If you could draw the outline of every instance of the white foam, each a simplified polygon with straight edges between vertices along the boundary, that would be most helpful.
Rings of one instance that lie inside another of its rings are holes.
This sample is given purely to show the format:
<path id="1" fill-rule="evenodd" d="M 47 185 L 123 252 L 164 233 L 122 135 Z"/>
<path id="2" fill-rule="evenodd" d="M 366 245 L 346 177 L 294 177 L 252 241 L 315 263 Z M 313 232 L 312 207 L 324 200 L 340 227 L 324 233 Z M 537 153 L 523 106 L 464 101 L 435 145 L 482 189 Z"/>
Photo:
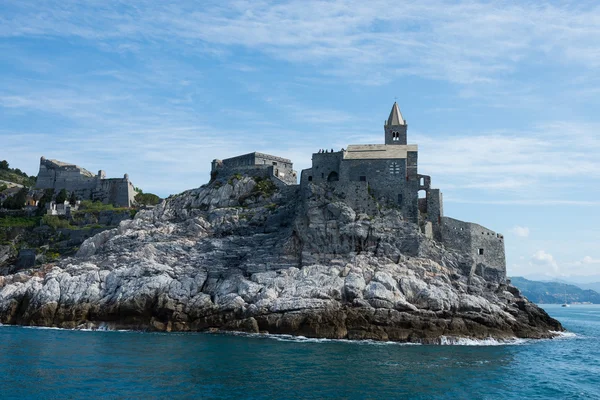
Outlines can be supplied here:
<path id="1" fill-rule="evenodd" d="M 555 339 L 562 339 L 577 338 L 582 337 L 572 332 L 562 331 L 551 331 L 549 332 L 555 335 Z"/>
<path id="2" fill-rule="evenodd" d="M 471 346 L 495 346 L 516 345 L 520 345 L 526 343 L 530 341 L 529 339 L 521 339 L 514 337 L 515 338 L 499 339 L 490 338 L 482 339 L 477 339 L 457 337 L 447 336 L 441 336 L 439 343 L 441 345 L 448 345 Z"/>
<path id="3" fill-rule="evenodd" d="M 285 342 L 308 343 L 343 343 L 347 344 L 370 345 L 384 346 L 385 345 L 398 345 L 402 346 L 413 345 L 421 345 L 421 343 L 385 341 L 365 340 L 334 339 L 320 338 L 310 338 L 303 336 L 297 336 L 285 334 L 280 334 L 250 333 L 230 331 L 220 331 L 216 333 L 240 336 L 258 338 L 263 338 Z"/>

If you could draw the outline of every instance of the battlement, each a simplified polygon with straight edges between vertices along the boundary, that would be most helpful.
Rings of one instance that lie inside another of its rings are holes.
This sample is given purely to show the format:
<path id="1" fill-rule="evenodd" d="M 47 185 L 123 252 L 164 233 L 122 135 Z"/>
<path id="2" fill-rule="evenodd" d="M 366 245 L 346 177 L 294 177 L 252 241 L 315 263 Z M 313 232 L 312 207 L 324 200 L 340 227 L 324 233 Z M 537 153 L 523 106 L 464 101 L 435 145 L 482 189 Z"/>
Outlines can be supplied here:
<path id="1" fill-rule="evenodd" d="M 286 184 L 290 185 L 297 184 L 297 173 L 293 169 L 293 164 L 291 160 L 284 158 L 263 153 L 255 152 L 250 153 L 221 160 L 216 159 L 212 161 L 211 168 L 211 178 L 239 173 L 244 173 L 261 171 L 261 177 L 265 173 L 278 179 Z"/>
<path id="2" fill-rule="evenodd" d="M 400 210 L 405 219 L 416 224 L 425 236 L 446 246 L 471 255 L 474 261 L 473 269 L 485 265 L 487 270 L 480 273 L 489 275 L 490 279 L 499 281 L 505 278 L 504 242 L 501 235 L 479 225 L 444 217 L 443 195 L 440 189 L 433 188 L 431 176 L 418 173 L 418 145 L 407 143 L 407 124 L 395 102 L 384 126 L 384 143 L 351 145 L 338 151 L 322 149 L 312 154 L 312 167 L 301 171 L 300 186 L 303 191 L 311 184 L 326 185 L 329 190 L 339 195 L 355 210 L 368 213 L 377 213 L 382 205 Z M 254 152 L 222 160 L 213 160 L 211 173 L 213 177 L 237 173 L 244 173 L 262 176 L 275 176 L 287 184 L 296 184 L 296 176 L 291 160 L 262 153 Z"/>
<path id="3" fill-rule="evenodd" d="M 101 170 L 96 174 L 76 165 L 56 160 L 41 157 L 40 162 L 40 167 L 37 178 L 36 185 L 36 189 L 52 189 L 57 192 L 63 189 L 70 193 L 75 193 L 76 197 L 82 200 L 90 200 L 99 201 L 121 207 L 131 207 L 134 203 L 135 189 L 126 173 L 123 178 L 112 178 L 106 179 L 105 171 Z"/>

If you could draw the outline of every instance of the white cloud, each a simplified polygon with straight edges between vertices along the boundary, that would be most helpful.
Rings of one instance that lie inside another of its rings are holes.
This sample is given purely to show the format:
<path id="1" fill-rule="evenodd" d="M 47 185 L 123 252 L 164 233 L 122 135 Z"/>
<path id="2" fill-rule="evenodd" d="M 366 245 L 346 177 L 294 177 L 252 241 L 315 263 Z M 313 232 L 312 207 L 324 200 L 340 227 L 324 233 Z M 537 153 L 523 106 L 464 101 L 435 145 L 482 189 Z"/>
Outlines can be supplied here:
<path id="1" fill-rule="evenodd" d="M 559 269 L 558 265 L 556 261 L 552 255 L 548 253 L 543 250 L 539 250 L 535 253 L 534 253 L 530 260 L 530 265 L 535 266 L 547 267 L 551 268 L 553 273 L 558 273 Z M 543 272 L 548 272 L 547 270 Z"/>
<path id="2" fill-rule="evenodd" d="M 511 230 L 512 233 L 517 236 L 520 237 L 524 238 L 529 237 L 530 231 L 528 227 L 514 226 Z"/>
<path id="3" fill-rule="evenodd" d="M 591 70 L 600 66 L 600 53 L 596 50 L 600 38 L 600 9 L 596 4 L 572 6 L 568 3 L 548 2 L 501 4 L 474 1 L 450 2 L 438 0 L 407 2 L 337 0 L 328 2 L 313 0 L 288 1 L 275 3 L 263 1 L 233 1 L 213 6 L 194 7 L 194 3 L 163 4 L 159 2 L 141 1 L 131 8 L 118 1 L 104 1 L 99 5 L 66 0 L 59 3 L 53 3 L 50 10 L 38 4 L 16 3 L 2 11 L 5 17 L 0 17 L 0 36 L 9 37 L 39 35 L 77 37 L 93 41 L 114 52 L 139 51 L 140 42 L 147 40 L 193 45 L 196 51 L 224 56 L 230 47 L 240 46 L 291 62 L 317 65 L 323 74 L 333 74 L 356 81 L 379 84 L 387 82 L 392 75 L 415 75 L 465 84 L 492 82 L 510 75 L 520 63 L 527 61 L 535 62 L 545 57 L 553 64 L 574 64 Z"/>
<path id="4" fill-rule="evenodd" d="M 589 256 L 585 256 L 581 262 L 583 264 L 600 264 L 600 259 L 595 259 Z"/>

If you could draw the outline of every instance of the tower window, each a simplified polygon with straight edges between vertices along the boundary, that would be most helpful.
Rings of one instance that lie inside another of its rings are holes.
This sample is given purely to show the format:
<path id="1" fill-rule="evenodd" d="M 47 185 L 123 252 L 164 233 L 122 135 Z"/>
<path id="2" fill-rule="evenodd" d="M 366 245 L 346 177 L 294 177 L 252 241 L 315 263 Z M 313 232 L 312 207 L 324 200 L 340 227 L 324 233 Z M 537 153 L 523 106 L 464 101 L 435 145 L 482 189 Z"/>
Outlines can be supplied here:
<path id="1" fill-rule="evenodd" d="M 484 254 L 484 250 L 485 249 L 482 248 L 478 249 L 478 253 L 479 255 L 483 255 Z"/>
<path id="2" fill-rule="evenodd" d="M 313 176 L 312 178 L 312 176 L 308 176 L 308 181 L 312 181 Z"/>

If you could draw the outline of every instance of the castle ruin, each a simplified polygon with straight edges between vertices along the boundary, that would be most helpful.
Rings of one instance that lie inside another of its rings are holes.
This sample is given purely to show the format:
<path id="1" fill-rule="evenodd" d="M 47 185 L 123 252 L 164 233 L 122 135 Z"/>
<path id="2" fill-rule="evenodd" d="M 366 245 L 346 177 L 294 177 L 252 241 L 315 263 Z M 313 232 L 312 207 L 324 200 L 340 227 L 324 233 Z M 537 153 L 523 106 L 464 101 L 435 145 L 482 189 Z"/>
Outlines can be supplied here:
<path id="1" fill-rule="evenodd" d="M 443 196 L 440 190 L 431 186 L 431 176 L 418 174 L 418 146 L 407 142 L 407 123 L 400 111 L 398 104 L 394 103 L 388 118 L 384 123 L 384 144 L 373 144 L 351 145 L 339 151 L 322 150 L 312 154 L 312 167 L 301 171 L 300 190 L 312 184 L 326 185 L 333 191 L 342 196 L 349 205 L 356 210 L 370 214 L 376 213 L 381 205 L 400 210 L 404 218 L 418 225 L 422 233 L 445 246 L 471 255 L 474 260 L 473 268 L 482 265 L 492 266 L 490 271 L 480 271 L 481 276 L 490 275 L 505 276 L 506 268 L 503 236 L 480 225 L 443 216 Z M 260 171 L 262 176 L 275 176 L 279 182 L 288 185 L 297 184 L 291 161 L 277 157 L 258 153 L 244 155 L 223 160 L 213 160 L 211 177 L 237 173 L 242 173 L 254 176 Z"/>
<path id="2" fill-rule="evenodd" d="M 211 178 L 213 179 L 218 176 L 224 176 L 236 173 L 265 177 L 272 177 L 276 183 L 287 185 L 292 185 L 297 184 L 297 173 L 293 169 L 293 165 L 292 160 L 257 152 L 246 154 L 222 160 L 216 159 L 212 161 L 211 170 Z"/>
<path id="3" fill-rule="evenodd" d="M 78 199 L 87 200 L 100 201 L 106 204 L 111 204 L 118 207 L 133 207 L 136 191 L 127 174 L 122 178 L 105 178 L 105 172 L 101 170 L 95 175 L 83 168 L 76 165 L 41 157 L 40 162 L 40 167 L 36 183 L 36 189 L 52 189 L 56 192 L 64 189 L 71 194 L 73 191 Z"/>

